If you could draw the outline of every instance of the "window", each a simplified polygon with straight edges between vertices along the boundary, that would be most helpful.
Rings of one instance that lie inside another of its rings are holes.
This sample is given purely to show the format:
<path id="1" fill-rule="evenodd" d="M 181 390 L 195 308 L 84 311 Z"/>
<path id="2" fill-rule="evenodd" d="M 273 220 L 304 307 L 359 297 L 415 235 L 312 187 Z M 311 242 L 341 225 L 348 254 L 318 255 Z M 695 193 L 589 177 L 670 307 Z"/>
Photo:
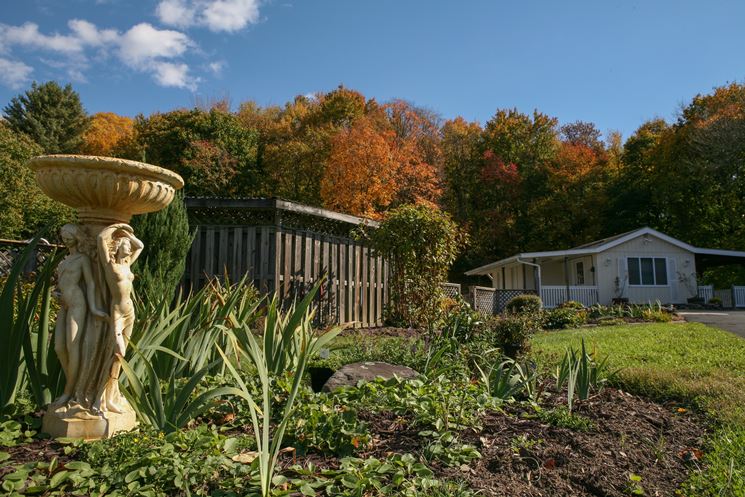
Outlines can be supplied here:
<path id="1" fill-rule="evenodd" d="M 579 285 L 584 285 L 585 283 L 584 272 L 584 266 L 582 261 L 576 263 L 576 284 Z"/>
<path id="2" fill-rule="evenodd" d="M 664 258 L 645 258 L 631 257 L 627 259 L 628 263 L 629 284 L 643 286 L 665 286 L 668 284 L 667 273 L 667 260 Z"/>

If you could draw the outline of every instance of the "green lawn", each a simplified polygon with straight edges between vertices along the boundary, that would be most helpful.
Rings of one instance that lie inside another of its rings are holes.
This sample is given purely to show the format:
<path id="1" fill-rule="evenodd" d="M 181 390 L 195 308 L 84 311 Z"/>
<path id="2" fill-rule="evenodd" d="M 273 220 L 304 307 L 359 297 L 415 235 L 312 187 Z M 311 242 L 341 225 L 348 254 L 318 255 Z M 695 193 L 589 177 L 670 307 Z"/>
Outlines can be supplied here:
<path id="1" fill-rule="evenodd" d="M 609 363 L 620 369 L 618 383 L 622 388 L 660 400 L 676 400 L 701 410 L 713 421 L 713 431 L 706 449 L 706 470 L 692 474 L 683 491 L 683 495 L 698 496 L 745 497 L 745 340 L 729 333 L 695 323 L 670 323 L 589 328 L 541 333 L 533 339 L 534 352 L 541 362 L 554 364 L 567 346 L 577 345 L 583 337 L 589 349 L 596 349 L 601 356 L 609 355 Z"/>

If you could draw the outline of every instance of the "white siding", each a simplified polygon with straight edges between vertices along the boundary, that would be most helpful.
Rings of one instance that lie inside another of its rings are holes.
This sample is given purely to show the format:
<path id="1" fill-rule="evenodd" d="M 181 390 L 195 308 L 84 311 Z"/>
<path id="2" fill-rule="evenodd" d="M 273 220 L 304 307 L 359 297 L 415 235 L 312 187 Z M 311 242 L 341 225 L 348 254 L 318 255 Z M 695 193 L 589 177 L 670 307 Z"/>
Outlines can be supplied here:
<path id="1" fill-rule="evenodd" d="M 638 237 L 603 252 L 597 255 L 596 276 L 598 282 L 600 303 L 608 304 L 616 297 L 624 297 L 635 303 L 653 302 L 657 300 L 663 303 L 685 303 L 688 297 L 694 296 L 696 287 L 695 272 L 695 258 L 694 254 L 657 238 L 652 235 Z M 627 257 L 649 257 L 666 258 L 667 264 L 668 285 L 656 286 L 630 286 L 628 280 Z"/>

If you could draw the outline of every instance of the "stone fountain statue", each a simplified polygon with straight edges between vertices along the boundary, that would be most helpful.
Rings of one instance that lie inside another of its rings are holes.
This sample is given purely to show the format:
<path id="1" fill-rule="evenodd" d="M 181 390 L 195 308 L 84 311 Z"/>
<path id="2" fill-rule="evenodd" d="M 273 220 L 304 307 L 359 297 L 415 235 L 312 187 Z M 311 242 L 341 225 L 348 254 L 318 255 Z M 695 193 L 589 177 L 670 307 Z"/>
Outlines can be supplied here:
<path id="1" fill-rule="evenodd" d="M 55 437 L 71 437 L 93 439 L 109 437 L 118 431 L 129 430 L 136 425 L 134 411 L 119 390 L 120 359 L 125 356 L 135 319 L 132 292 L 134 276 L 131 267 L 145 247 L 128 224 L 132 215 L 158 211 L 171 202 L 177 189 L 183 188 L 183 180 L 175 173 L 155 166 L 127 160 L 102 157 L 64 155 L 34 157 L 29 163 L 42 190 L 51 197 L 77 209 L 80 223 L 64 225 L 59 235 L 69 252 L 57 269 L 61 305 L 55 328 L 55 350 L 62 366 L 66 381 L 63 394 L 49 405 L 43 420 L 43 431 Z"/>

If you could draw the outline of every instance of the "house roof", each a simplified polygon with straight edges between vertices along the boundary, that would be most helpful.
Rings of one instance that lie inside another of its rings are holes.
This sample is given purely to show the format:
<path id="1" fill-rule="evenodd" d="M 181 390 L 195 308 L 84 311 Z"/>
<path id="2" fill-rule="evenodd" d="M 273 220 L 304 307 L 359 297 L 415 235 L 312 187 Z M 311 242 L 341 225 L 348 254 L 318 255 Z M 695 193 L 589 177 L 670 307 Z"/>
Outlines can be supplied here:
<path id="1" fill-rule="evenodd" d="M 502 266 L 525 259 L 547 259 L 561 257 L 588 255 L 600 253 L 640 236 L 651 235 L 680 248 L 696 254 L 713 256 L 745 258 L 745 251 L 738 251 L 718 249 L 698 248 L 648 227 L 638 229 L 585 244 L 572 248 L 564 250 L 521 253 L 468 271 L 464 274 L 471 276 L 487 274 L 493 270 Z"/>

